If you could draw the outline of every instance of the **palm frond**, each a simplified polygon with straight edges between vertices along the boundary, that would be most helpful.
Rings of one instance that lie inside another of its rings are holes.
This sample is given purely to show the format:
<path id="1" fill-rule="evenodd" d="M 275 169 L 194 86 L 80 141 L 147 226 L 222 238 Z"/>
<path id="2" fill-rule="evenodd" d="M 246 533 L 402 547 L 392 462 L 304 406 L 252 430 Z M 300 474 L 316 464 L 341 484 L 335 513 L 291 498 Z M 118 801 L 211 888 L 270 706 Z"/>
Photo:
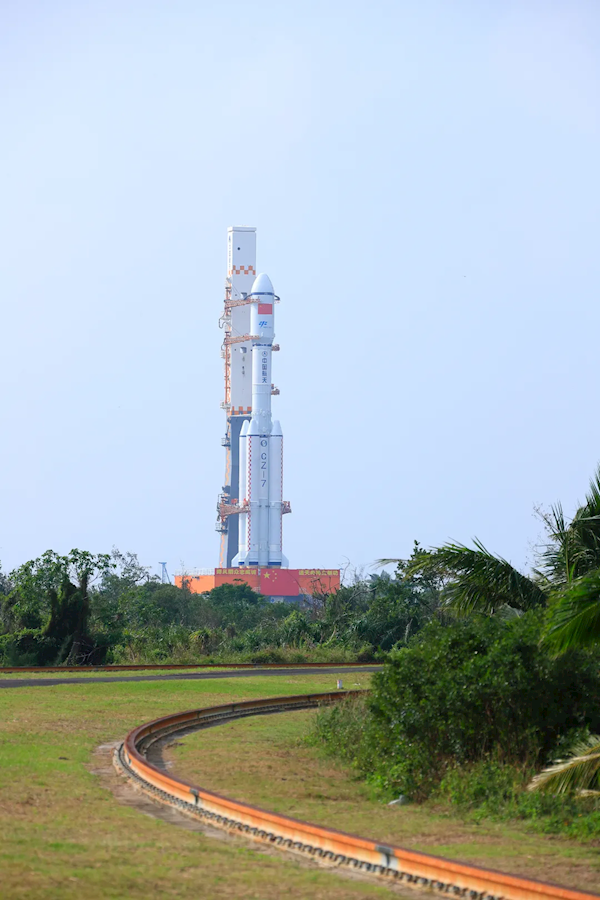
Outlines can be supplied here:
<path id="1" fill-rule="evenodd" d="M 600 785 L 600 735 L 590 735 L 586 739 L 578 741 L 572 748 L 573 755 L 566 760 L 562 760 L 546 768 L 534 778 L 528 786 L 528 791 L 545 791 L 551 793 L 559 794 L 576 791 L 597 789 Z"/>
<path id="2" fill-rule="evenodd" d="M 481 542 L 474 539 L 475 549 L 459 544 L 449 544 L 441 548 L 442 558 L 447 566 L 455 570 L 457 578 L 448 588 L 450 606 L 465 614 L 471 611 L 491 612 L 505 605 L 522 611 L 545 605 L 547 598 L 546 594 L 536 583 L 513 567 L 507 560 L 488 551 Z"/>
<path id="3" fill-rule="evenodd" d="M 600 569 L 597 569 L 576 581 L 560 593 L 556 593 L 551 599 L 544 639 L 545 644 L 558 652 L 577 646 L 591 645 L 600 641 Z"/>
<path id="4" fill-rule="evenodd" d="M 600 516 L 600 463 L 591 479 L 588 492 L 586 496 L 585 508 L 588 516 L 596 517 Z"/>
<path id="5" fill-rule="evenodd" d="M 519 572 L 506 560 L 489 552 L 479 540 L 475 539 L 473 548 L 458 543 L 449 543 L 423 555 L 422 559 L 417 559 L 406 570 L 407 577 L 429 570 L 444 571 L 453 576 L 444 591 L 448 606 L 462 613 L 475 611 L 489 613 L 503 606 L 508 606 L 521 611 L 546 605 L 547 594 L 536 582 Z"/>
<path id="6" fill-rule="evenodd" d="M 543 576 L 555 586 L 568 582 L 570 538 L 569 527 L 560 502 L 551 506 L 549 513 L 543 515 L 543 519 L 548 535 L 548 541 L 541 553 L 540 565 Z"/>
<path id="7" fill-rule="evenodd" d="M 577 510 L 571 521 L 567 522 L 560 502 L 552 507 L 550 513 L 541 516 L 547 529 L 549 540 L 541 554 L 541 567 L 546 577 L 556 586 L 563 586 L 593 570 L 600 567 L 600 465 L 592 477 L 585 501 Z"/>

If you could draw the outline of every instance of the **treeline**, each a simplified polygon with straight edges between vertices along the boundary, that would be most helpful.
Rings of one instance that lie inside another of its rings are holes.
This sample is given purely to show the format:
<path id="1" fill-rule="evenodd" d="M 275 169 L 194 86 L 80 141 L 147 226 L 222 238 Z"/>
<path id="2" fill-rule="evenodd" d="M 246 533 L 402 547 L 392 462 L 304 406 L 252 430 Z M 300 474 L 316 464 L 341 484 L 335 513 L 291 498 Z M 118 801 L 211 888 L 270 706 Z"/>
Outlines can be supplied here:
<path id="1" fill-rule="evenodd" d="M 355 579 L 354 583 L 330 594 L 318 594 L 295 603 L 271 602 L 244 584 L 220 586 L 204 594 L 194 594 L 186 588 L 162 583 L 140 564 L 135 554 L 114 551 L 110 554 L 97 555 L 75 549 L 65 557 L 50 551 L 0 578 L 0 664 L 5 665 L 97 665 L 109 663 L 189 663 L 213 661 L 287 662 L 316 661 L 371 661 L 406 641 L 437 614 L 440 594 L 435 576 L 410 580 L 385 574 Z"/>
<path id="2" fill-rule="evenodd" d="M 427 552 L 417 546 L 410 561 L 398 561 L 398 577 L 408 583 L 436 582 L 439 615 L 403 647 L 396 647 L 387 657 L 383 672 L 375 677 L 369 698 L 341 705 L 319 714 L 315 736 L 332 753 L 350 761 L 385 798 L 402 796 L 407 801 L 443 800 L 478 814 L 529 819 L 548 830 L 565 831 L 573 836 L 600 837 L 600 470 L 594 477 L 584 502 L 568 520 L 559 503 L 541 517 L 547 532 L 531 573 L 523 573 L 476 541 L 473 547 L 452 543 Z"/>

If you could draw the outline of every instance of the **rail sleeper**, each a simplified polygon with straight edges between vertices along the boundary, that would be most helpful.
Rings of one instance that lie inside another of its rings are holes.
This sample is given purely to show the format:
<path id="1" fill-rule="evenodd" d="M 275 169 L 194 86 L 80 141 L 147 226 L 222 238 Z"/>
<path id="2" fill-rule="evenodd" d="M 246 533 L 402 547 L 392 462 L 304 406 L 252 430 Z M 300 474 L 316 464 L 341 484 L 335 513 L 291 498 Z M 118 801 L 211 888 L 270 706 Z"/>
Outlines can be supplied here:
<path id="1" fill-rule="evenodd" d="M 335 702 L 358 691 L 304 695 L 254 700 L 180 713 L 153 721 L 132 730 L 115 754 L 115 765 L 143 790 L 162 803 L 173 806 L 212 825 L 340 866 L 347 866 L 372 873 L 386 879 L 429 888 L 445 894 L 478 900 L 598 900 L 600 895 L 544 883 L 377 842 L 297 820 L 230 799 L 168 775 L 148 762 L 142 754 L 151 743 L 172 733 L 193 727 L 198 729 L 244 716 L 307 708 Z"/>

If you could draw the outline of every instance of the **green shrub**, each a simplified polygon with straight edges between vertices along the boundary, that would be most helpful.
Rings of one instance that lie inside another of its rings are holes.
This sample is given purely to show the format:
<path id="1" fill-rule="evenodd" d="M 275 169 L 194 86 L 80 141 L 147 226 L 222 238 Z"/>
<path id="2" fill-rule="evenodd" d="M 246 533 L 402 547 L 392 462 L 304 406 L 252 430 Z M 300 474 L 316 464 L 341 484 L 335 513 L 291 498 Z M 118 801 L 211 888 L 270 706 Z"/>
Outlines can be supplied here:
<path id="1" fill-rule="evenodd" d="M 469 766 L 455 767 L 446 773 L 434 795 L 435 799 L 445 801 L 462 813 L 478 820 L 489 818 L 497 820 L 523 820 L 536 830 L 552 834 L 561 834 L 580 839 L 600 839 L 600 797 L 565 795 L 554 795 L 542 792 L 528 792 L 527 787 L 533 774 L 532 770 L 522 769 L 487 758 Z"/>
<path id="2" fill-rule="evenodd" d="M 501 763 L 491 759 L 484 759 L 470 766 L 459 766 L 449 769 L 444 776 L 434 796 L 463 809 L 484 808 L 501 809 L 514 802 L 515 798 L 524 791 L 532 774 L 531 770 L 519 770 L 514 766 Z"/>
<path id="3" fill-rule="evenodd" d="M 411 641 L 409 647 L 391 653 L 382 671 L 374 679 L 368 717 L 349 744 L 347 731 L 355 714 L 350 708 L 324 712 L 330 723 L 320 722 L 320 736 L 332 751 L 344 756 L 350 753 L 359 768 L 383 795 L 405 794 L 418 801 L 428 798 L 452 769 L 492 759 L 497 766 L 508 765 L 524 772 L 541 766 L 565 733 L 587 726 L 593 731 L 600 727 L 600 674 L 597 656 L 579 650 L 554 659 L 539 643 L 542 624 L 540 613 L 528 613 L 517 619 L 475 618 L 443 627 L 433 622 Z M 505 772 L 486 770 L 488 778 L 502 782 Z"/>
<path id="4" fill-rule="evenodd" d="M 321 708 L 315 717 L 313 731 L 309 738 L 312 743 L 323 743 L 328 750 L 333 748 L 337 756 L 349 762 L 359 769 L 365 771 L 368 765 L 368 758 L 364 758 L 364 754 L 370 754 L 370 743 L 368 730 L 372 728 L 373 720 L 369 710 L 366 696 L 355 696 L 333 706 Z"/>
<path id="5" fill-rule="evenodd" d="M 46 634 L 41 629 L 25 628 L 18 632 L 0 636 L 0 664 L 10 666 L 32 666 L 59 665 L 64 661 L 66 641 Z"/>
<path id="6" fill-rule="evenodd" d="M 231 641 L 219 641 L 212 643 L 213 632 L 206 644 L 202 633 L 194 632 L 187 636 L 176 631 L 174 639 L 163 639 L 152 632 L 125 634 L 122 643 L 114 644 L 106 653 L 106 663 L 117 664 L 138 664 L 161 663 L 206 665 L 212 663 L 228 664 L 241 663 L 252 663 L 258 665 L 278 663 L 290 665 L 305 663 L 336 663 L 369 662 L 373 657 L 373 649 L 361 647 L 357 650 L 342 646 L 289 647 L 267 644 L 256 650 L 234 649 Z"/>

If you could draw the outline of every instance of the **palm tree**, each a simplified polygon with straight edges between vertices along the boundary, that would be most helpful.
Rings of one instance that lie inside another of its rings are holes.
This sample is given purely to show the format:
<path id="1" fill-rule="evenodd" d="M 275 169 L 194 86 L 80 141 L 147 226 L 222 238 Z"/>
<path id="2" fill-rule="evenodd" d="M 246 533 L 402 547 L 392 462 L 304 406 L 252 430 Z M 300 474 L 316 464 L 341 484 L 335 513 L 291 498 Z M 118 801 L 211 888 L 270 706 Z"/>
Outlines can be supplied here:
<path id="1" fill-rule="evenodd" d="M 462 615 L 477 612 L 490 615 L 508 609 L 520 611 L 546 606 L 549 592 L 542 577 L 530 578 L 520 572 L 505 559 L 489 552 L 479 540 L 475 539 L 473 548 L 457 543 L 448 543 L 431 551 L 422 551 L 407 562 L 395 559 L 379 559 L 378 564 L 382 565 L 396 563 L 402 566 L 403 577 L 407 580 L 437 574 L 443 584 L 441 595 L 441 605 L 443 609 Z"/>
<path id="2" fill-rule="evenodd" d="M 553 577 L 553 589 L 550 599 L 545 638 L 545 644 L 559 652 L 575 647 L 586 646 L 600 642 L 600 466 L 596 471 L 584 504 L 578 509 L 569 525 L 565 527 L 561 507 L 554 508 L 552 521 L 555 526 L 551 532 L 553 540 L 543 555 L 542 562 L 549 574 L 563 572 L 563 578 Z"/>
<path id="3" fill-rule="evenodd" d="M 541 555 L 540 561 L 543 572 L 555 587 L 566 585 L 600 567 L 600 465 L 590 483 L 590 487 L 584 503 L 577 510 L 571 522 L 567 524 L 560 502 L 552 507 L 549 515 L 542 517 L 548 533 L 549 540 Z"/>
<path id="4" fill-rule="evenodd" d="M 445 606 L 459 614 L 478 612 L 490 614 L 513 610 L 524 611 L 537 607 L 548 607 L 544 643 L 557 653 L 573 648 L 600 643 L 600 465 L 593 476 L 585 501 L 577 510 L 571 521 L 567 521 L 560 503 L 551 507 L 550 513 L 542 515 L 548 540 L 539 554 L 538 565 L 529 577 L 520 572 L 504 559 L 491 553 L 476 539 L 472 548 L 461 544 L 449 543 L 433 550 L 414 553 L 410 561 L 380 560 L 380 564 L 395 562 L 408 580 L 431 572 L 443 576 L 445 580 L 442 598 Z M 600 789 L 600 736 L 590 735 L 571 748 L 571 757 L 549 767 L 535 777 L 529 786 L 529 790 L 547 790 L 556 793 L 575 790 Z"/>
<path id="5" fill-rule="evenodd" d="M 600 568 L 596 568 L 589 573 L 571 582 L 563 589 L 554 593 L 549 606 L 544 641 L 547 646 L 559 653 L 572 648 L 592 645 L 600 642 Z"/>
<path id="6" fill-rule="evenodd" d="M 528 787 L 528 791 L 547 791 L 556 794 L 574 792 L 587 792 L 591 790 L 600 793 L 600 735 L 589 735 L 578 741 L 571 747 L 569 759 L 561 760 L 545 769 L 532 779 Z"/>
<path id="7" fill-rule="evenodd" d="M 419 575 L 436 572 L 446 577 L 443 595 L 446 607 L 464 615 L 475 611 L 490 614 L 507 607 L 521 611 L 548 605 L 552 598 L 562 593 L 566 599 L 571 588 L 581 585 L 581 580 L 600 567 L 600 465 L 593 477 L 583 505 L 579 507 L 572 520 L 567 522 L 560 504 L 553 506 L 549 514 L 542 515 L 548 538 L 539 555 L 538 565 L 530 577 L 522 573 L 501 557 L 490 553 L 480 541 L 475 539 L 473 548 L 457 543 L 448 543 L 431 551 L 415 552 L 411 560 L 383 559 L 378 561 L 380 565 L 391 563 L 400 564 L 405 578 L 409 580 Z M 594 640 L 600 639 L 600 608 L 598 614 L 598 630 Z M 565 599 L 563 619 L 571 608 Z M 585 621 L 591 625 L 594 617 L 589 613 Z M 585 581 L 584 588 L 590 588 L 592 584 Z"/>

